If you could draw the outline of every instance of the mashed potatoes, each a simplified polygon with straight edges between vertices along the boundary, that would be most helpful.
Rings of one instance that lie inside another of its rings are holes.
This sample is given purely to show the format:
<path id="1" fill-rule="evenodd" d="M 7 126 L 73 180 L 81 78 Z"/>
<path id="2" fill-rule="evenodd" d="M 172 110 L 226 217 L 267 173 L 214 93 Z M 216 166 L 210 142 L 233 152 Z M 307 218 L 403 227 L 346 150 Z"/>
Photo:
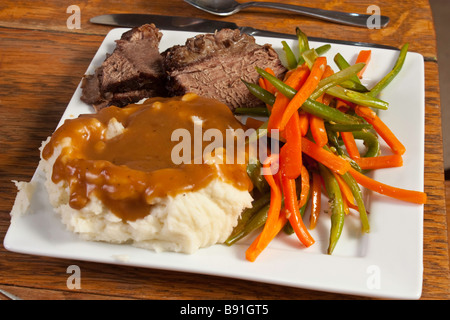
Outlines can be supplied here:
<path id="1" fill-rule="evenodd" d="M 50 202 L 60 216 L 63 223 L 70 231 L 80 235 L 83 239 L 106 242 L 131 244 L 138 247 L 159 251 L 170 251 L 186 253 L 192 253 L 201 248 L 224 242 L 236 224 L 241 213 L 244 209 L 251 206 L 252 197 L 248 189 L 238 188 L 234 183 L 222 178 L 219 174 L 202 187 L 166 195 L 153 197 L 149 200 L 148 215 L 134 219 L 125 219 L 111 210 L 109 206 L 93 192 L 89 193 L 89 198 L 86 204 L 79 208 L 71 205 L 71 187 L 72 181 L 63 179 L 55 182 L 54 175 L 54 165 L 62 155 L 68 157 L 76 153 L 75 149 L 79 147 L 71 137 L 65 137 L 59 140 L 50 157 L 42 157 L 42 152 L 50 142 L 51 138 L 44 142 L 41 151 L 41 160 L 40 165 L 46 176 L 45 186 L 48 192 Z M 129 130 L 128 125 L 113 118 L 108 122 L 103 135 L 103 143 L 119 138 Z"/>

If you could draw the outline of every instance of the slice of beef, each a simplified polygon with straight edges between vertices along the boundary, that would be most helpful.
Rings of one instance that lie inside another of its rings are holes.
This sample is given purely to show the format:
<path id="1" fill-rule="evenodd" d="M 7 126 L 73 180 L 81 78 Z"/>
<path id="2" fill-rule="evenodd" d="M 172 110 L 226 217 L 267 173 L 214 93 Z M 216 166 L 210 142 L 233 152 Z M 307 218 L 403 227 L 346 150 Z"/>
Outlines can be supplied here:
<path id="1" fill-rule="evenodd" d="M 278 77 L 282 77 L 287 70 L 282 64 L 275 50 L 269 45 L 259 45 L 255 43 L 254 37 L 245 34 L 241 34 L 239 30 L 223 29 L 213 34 L 204 34 L 188 39 L 183 46 L 178 45 L 168 49 L 163 53 L 164 59 L 164 68 L 167 74 L 167 89 L 170 95 L 176 96 L 191 92 L 207 97 L 218 99 L 229 106 L 233 110 L 238 107 L 256 107 L 262 105 L 261 101 L 254 97 L 248 90 L 241 79 L 255 83 L 259 77 L 255 69 L 256 66 L 263 68 L 271 68 Z"/>
<path id="2" fill-rule="evenodd" d="M 83 78 L 82 85 L 82 93 L 81 100 L 92 105 L 97 110 L 110 105 L 115 105 L 120 107 L 130 103 L 134 103 L 144 98 L 155 96 L 165 95 L 164 74 L 162 64 L 162 57 L 159 51 L 159 44 L 162 34 L 153 24 L 148 24 L 140 27 L 133 28 L 122 35 L 120 40 L 116 40 L 116 47 L 112 54 L 108 55 L 100 67 L 98 67 L 93 75 L 87 75 Z"/>

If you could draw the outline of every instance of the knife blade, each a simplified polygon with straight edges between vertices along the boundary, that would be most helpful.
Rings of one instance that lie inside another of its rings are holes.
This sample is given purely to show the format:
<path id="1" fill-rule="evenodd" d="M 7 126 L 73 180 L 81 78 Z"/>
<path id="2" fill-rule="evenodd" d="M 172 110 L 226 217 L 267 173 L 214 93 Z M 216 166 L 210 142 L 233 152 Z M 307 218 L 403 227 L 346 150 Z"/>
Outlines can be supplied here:
<path id="1" fill-rule="evenodd" d="M 146 14 L 106 14 L 91 18 L 90 23 L 122 27 L 137 27 L 148 23 L 152 23 L 160 29 L 182 31 L 199 32 L 212 33 L 218 30 L 227 28 L 230 29 L 237 29 L 246 34 L 254 36 L 271 37 L 283 38 L 296 40 L 297 36 L 294 34 L 281 33 L 247 27 L 241 27 L 232 22 L 206 19 L 193 17 L 173 16 Z M 307 37 L 312 41 L 332 43 L 359 46 L 387 49 L 394 50 L 399 50 L 398 48 L 386 45 L 362 42 L 332 39 L 317 37 Z"/>

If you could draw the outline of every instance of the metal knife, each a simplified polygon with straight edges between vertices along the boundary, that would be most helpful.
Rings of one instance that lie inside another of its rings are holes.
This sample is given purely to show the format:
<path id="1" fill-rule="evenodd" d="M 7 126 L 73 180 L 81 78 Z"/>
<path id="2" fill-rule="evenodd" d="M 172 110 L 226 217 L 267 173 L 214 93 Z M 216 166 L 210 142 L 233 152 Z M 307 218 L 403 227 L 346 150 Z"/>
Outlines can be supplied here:
<path id="1" fill-rule="evenodd" d="M 232 22 L 189 17 L 156 15 L 150 14 L 107 14 L 105 15 L 97 16 L 90 19 L 90 23 L 122 27 L 137 27 L 148 23 L 152 23 L 160 29 L 183 31 L 199 32 L 212 33 L 218 30 L 226 28 L 233 29 L 238 29 L 242 32 L 253 36 L 274 37 L 292 39 L 297 39 L 296 34 L 289 34 L 257 29 L 250 27 L 240 27 L 236 24 Z M 398 48 L 390 46 L 370 43 L 331 39 L 316 37 L 307 37 L 312 41 L 351 45 L 386 49 L 395 50 L 399 50 Z"/>

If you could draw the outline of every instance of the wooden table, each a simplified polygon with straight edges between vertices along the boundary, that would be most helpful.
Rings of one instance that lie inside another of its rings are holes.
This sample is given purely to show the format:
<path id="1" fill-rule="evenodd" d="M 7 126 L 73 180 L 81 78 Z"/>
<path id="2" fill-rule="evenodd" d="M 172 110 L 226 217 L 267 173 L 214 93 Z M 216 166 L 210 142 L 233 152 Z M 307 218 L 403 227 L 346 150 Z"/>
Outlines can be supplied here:
<path id="1" fill-rule="evenodd" d="M 107 13 L 151 13 L 215 18 L 188 5 L 181 0 L 173 1 L 152 0 L 94 1 L 80 0 L 75 3 L 81 8 L 81 29 L 68 29 L 66 22 L 71 13 L 66 13 L 68 3 L 55 0 L 17 1 L 3 0 L 0 12 L 0 209 L 0 236 L 3 241 L 10 221 L 9 214 L 17 191 L 11 180 L 29 181 L 36 168 L 39 158 L 38 149 L 42 140 L 52 133 L 86 69 L 110 27 L 89 24 L 89 17 Z M 425 208 L 424 231 L 424 275 L 422 299 L 449 299 L 449 263 L 442 151 L 441 120 L 435 35 L 429 1 L 375 1 L 363 2 L 356 0 L 339 1 L 315 0 L 314 5 L 322 8 L 365 13 L 369 5 L 379 5 L 381 13 L 391 17 L 391 24 L 383 30 L 351 27 L 333 24 L 289 14 L 259 9 L 249 9 L 233 16 L 220 19 L 258 28 L 293 33 L 295 26 L 300 26 L 308 35 L 347 40 L 381 43 L 398 47 L 407 42 L 411 43 L 410 50 L 421 53 L 425 58 L 426 111 L 425 164 L 425 189 L 430 199 Z M 9 252 L 0 247 L 0 287 L 24 299 L 282 299 L 361 299 L 359 297 L 312 291 L 266 284 L 174 272 L 32 256 Z M 82 289 L 69 290 L 66 285 L 67 267 L 75 263 L 82 269 Z"/>

